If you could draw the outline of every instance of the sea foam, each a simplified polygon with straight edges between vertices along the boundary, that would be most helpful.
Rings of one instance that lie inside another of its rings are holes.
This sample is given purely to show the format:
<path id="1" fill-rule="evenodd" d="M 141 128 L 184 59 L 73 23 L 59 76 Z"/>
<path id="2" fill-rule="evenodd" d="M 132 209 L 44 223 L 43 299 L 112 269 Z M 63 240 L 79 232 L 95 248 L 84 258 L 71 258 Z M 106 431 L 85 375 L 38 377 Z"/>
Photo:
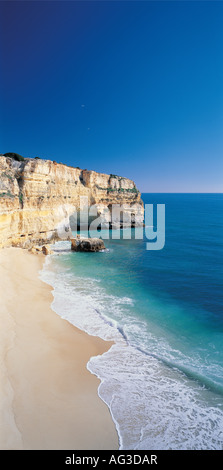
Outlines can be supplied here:
<path id="1" fill-rule="evenodd" d="M 89 334 L 114 342 L 113 346 L 103 355 L 91 358 L 87 365 L 90 372 L 98 377 L 101 381 L 98 391 L 100 397 L 108 406 L 119 436 L 120 449 L 139 449 L 143 450 L 164 449 L 222 449 L 223 435 L 223 411 L 216 401 L 216 395 L 202 386 L 196 380 L 192 380 L 176 368 L 167 366 L 153 354 L 143 352 L 143 339 L 142 332 L 145 327 L 142 320 L 130 316 L 124 329 L 119 319 L 126 315 L 128 306 L 133 306 L 134 302 L 133 298 L 110 295 L 105 291 L 101 282 L 98 278 L 78 276 L 66 266 L 66 257 L 70 256 L 66 242 L 58 242 L 56 246 L 64 261 L 56 255 L 48 257 L 40 276 L 43 281 L 53 286 L 53 298 L 52 309 L 63 318 Z M 165 348 L 165 344 L 159 346 Z"/>

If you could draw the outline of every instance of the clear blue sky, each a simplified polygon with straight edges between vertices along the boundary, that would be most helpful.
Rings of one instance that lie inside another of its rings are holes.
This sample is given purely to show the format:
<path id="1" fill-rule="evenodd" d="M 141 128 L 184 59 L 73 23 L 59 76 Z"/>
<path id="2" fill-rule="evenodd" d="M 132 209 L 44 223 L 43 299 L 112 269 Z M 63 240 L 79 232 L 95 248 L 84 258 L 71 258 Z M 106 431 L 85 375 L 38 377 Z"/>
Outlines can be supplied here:
<path id="1" fill-rule="evenodd" d="M 16 152 L 26 157 L 37 156 L 101 172 L 118 174 L 134 179 L 141 192 L 223 192 L 223 2 L 215 1 L 56 1 L 0 1 L 0 153 Z"/>

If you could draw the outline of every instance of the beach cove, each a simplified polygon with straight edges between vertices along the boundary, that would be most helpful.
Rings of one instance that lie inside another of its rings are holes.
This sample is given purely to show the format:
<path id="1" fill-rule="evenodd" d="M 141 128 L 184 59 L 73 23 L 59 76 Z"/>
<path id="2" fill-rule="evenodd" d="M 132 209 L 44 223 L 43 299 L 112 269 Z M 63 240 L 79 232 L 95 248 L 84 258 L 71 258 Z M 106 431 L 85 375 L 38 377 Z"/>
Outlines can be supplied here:
<path id="1" fill-rule="evenodd" d="M 109 349 L 112 343 L 106 342 L 99 338 L 88 335 L 57 315 L 50 307 L 52 300 L 52 288 L 38 278 L 45 258 L 41 255 L 34 255 L 20 248 L 7 248 L 0 251 L 0 265 L 1 279 L 0 290 L 1 306 L 0 310 L 1 320 L 1 397 L 0 448 L 9 450 L 14 449 L 74 449 L 118 449 L 118 436 L 108 408 L 98 396 L 99 379 L 89 372 L 86 366 L 90 358 L 102 354 Z"/>
<path id="2" fill-rule="evenodd" d="M 167 242 L 164 250 L 149 252 L 146 248 L 146 240 L 135 239 L 133 229 L 131 239 L 124 238 L 124 229 L 120 240 L 106 239 L 104 252 L 94 254 L 71 252 L 69 241 L 57 242 L 53 248 L 55 255 L 47 257 L 40 275 L 41 279 L 54 288 L 52 308 L 56 313 L 76 327 L 91 335 L 114 343 L 104 355 L 92 357 L 88 362 L 87 368 L 100 379 L 98 394 L 107 405 L 118 432 L 120 450 L 157 450 L 222 449 L 223 436 L 222 365 L 222 290 L 218 289 L 222 281 L 221 258 L 221 247 L 215 226 L 222 228 L 222 195 L 157 195 L 143 194 L 143 202 L 165 202 L 168 216 L 166 228 Z M 212 218 L 206 210 L 207 206 L 211 210 Z"/>

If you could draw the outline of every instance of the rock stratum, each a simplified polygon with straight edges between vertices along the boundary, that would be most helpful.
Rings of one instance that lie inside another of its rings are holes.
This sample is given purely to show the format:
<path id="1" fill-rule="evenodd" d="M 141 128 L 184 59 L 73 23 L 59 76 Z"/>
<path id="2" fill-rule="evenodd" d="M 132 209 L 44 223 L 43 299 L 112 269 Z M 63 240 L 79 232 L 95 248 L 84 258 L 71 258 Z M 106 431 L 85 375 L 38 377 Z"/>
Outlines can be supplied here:
<path id="1" fill-rule="evenodd" d="M 144 208 L 140 193 L 132 180 L 114 175 L 108 175 L 72 167 L 54 161 L 31 158 L 26 158 L 21 161 L 5 156 L 0 156 L 0 248 L 7 246 L 20 246 L 28 249 L 35 244 L 51 243 L 57 240 L 69 238 L 72 236 L 71 228 L 74 215 L 79 213 L 82 201 L 87 201 L 88 207 L 94 206 L 95 217 L 101 217 L 105 226 L 110 226 L 115 223 L 112 217 L 112 207 L 119 204 L 122 208 L 122 214 L 128 215 L 131 226 L 142 225 L 144 217 Z"/>

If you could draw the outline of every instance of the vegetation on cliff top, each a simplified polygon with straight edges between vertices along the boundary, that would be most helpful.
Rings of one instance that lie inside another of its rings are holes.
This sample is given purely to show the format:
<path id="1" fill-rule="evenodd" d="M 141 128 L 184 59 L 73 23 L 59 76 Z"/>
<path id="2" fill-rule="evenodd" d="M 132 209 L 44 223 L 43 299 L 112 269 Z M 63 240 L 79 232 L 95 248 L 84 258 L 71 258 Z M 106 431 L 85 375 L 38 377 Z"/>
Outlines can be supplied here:
<path id="1" fill-rule="evenodd" d="M 24 161 L 25 159 L 24 157 L 16 153 L 14 153 L 8 152 L 10 153 L 6 153 L 2 155 L 8 158 L 11 158 L 17 161 Z"/>

